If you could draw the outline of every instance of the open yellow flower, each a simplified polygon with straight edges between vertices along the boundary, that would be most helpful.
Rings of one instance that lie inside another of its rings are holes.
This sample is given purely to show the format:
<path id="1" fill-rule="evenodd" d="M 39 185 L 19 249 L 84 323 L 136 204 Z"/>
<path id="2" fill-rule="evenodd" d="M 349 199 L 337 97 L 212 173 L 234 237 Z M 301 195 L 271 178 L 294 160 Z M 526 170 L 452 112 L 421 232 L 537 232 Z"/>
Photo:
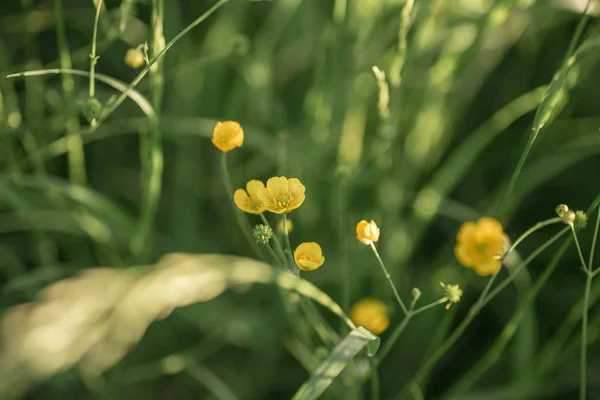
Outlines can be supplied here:
<path id="1" fill-rule="evenodd" d="M 125 57 L 125 64 L 132 68 L 136 69 L 142 66 L 145 62 L 144 55 L 143 51 L 139 48 L 132 48 L 127 51 Z"/>
<path id="2" fill-rule="evenodd" d="M 264 203 L 257 197 L 257 193 L 265 187 L 263 182 L 258 180 L 251 180 L 246 183 L 246 190 L 242 189 L 237 189 L 234 194 L 234 202 L 238 208 L 247 213 L 260 215 L 265 209 Z"/>
<path id="3" fill-rule="evenodd" d="M 277 214 L 281 214 L 292 211 L 300 206 L 303 202 L 305 198 L 305 186 L 297 178 L 273 177 L 267 181 L 266 188 L 264 188 L 257 193 L 258 198 L 264 203 L 267 210 Z"/>
<path id="4" fill-rule="evenodd" d="M 370 298 L 364 298 L 352 306 L 350 310 L 350 317 L 353 323 L 357 326 L 363 326 L 374 334 L 379 335 L 385 331 L 389 326 L 389 318 L 385 304 L 379 300 Z"/>
<path id="5" fill-rule="evenodd" d="M 380 231 L 375 222 L 372 219 L 369 223 L 365 220 L 363 220 L 358 223 L 356 227 L 356 231 L 357 237 L 359 241 L 366 245 L 372 245 L 370 244 L 379 240 Z"/>
<path id="6" fill-rule="evenodd" d="M 319 244 L 315 242 L 304 242 L 299 245 L 294 252 L 294 259 L 299 268 L 305 271 L 309 271 L 314 270 L 318 268 L 324 263 L 325 259 L 322 254 L 322 250 Z"/>
<path id="7" fill-rule="evenodd" d="M 462 225 L 457 235 L 457 243 L 455 247 L 455 254 L 459 262 L 468 268 L 473 268 L 476 273 L 482 276 L 493 275 L 499 271 L 502 263 L 500 257 L 504 252 L 508 239 L 504 233 L 501 223 L 496 219 L 489 217 L 482 217 L 476 222 L 467 222 Z"/>
<path id="8" fill-rule="evenodd" d="M 239 123 L 234 121 L 225 121 L 223 122 L 218 122 L 214 128 L 212 142 L 218 149 L 224 152 L 228 152 L 237 147 L 242 147 L 244 140 L 244 131 Z"/>

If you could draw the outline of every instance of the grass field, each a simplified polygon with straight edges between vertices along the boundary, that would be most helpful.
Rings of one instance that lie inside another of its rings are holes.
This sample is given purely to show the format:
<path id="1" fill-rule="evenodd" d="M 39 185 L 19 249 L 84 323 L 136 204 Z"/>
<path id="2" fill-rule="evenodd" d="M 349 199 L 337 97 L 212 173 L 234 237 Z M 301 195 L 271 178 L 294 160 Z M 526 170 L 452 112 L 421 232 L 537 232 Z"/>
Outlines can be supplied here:
<path id="1" fill-rule="evenodd" d="M 590 0 L 13 0 L 0 3 L 0 399 L 417 399 L 600 399 L 600 286 L 597 241 L 600 195 L 600 1 Z M 268 186 L 248 186 L 248 196 L 233 192 L 256 179 Z"/>

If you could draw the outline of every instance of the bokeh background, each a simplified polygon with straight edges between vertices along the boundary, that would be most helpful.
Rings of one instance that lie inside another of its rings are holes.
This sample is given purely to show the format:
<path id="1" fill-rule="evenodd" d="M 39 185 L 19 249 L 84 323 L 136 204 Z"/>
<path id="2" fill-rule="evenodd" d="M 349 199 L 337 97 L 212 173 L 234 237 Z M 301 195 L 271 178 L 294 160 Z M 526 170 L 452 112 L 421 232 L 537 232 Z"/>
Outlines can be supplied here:
<path id="1" fill-rule="evenodd" d="M 452 253 L 459 224 L 486 214 L 498 217 L 513 240 L 534 223 L 553 216 L 558 203 L 586 210 L 598 193 L 600 164 L 599 3 L 592 0 L 580 39 L 589 48 L 577 55 L 550 108 L 541 109 L 548 114 L 512 194 L 496 209 L 527 142 L 545 89 L 564 63 L 587 0 L 418 0 L 404 17 L 405 0 L 230 0 L 168 50 L 155 75 L 146 76 L 136 88 L 155 107 L 161 139 L 154 143 L 156 125 L 129 99 L 93 130 L 83 114 L 89 82 L 85 76 L 48 75 L 9 79 L 6 74 L 67 66 L 88 72 L 95 8 L 91 0 L 13 0 L 0 3 L 0 306 L 3 310 L 31 300 L 47 285 L 95 266 L 128 267 L 150 264 L 169 252 L 216 253 L 256 257 L 238 226 L 219 174 L 219 152 L 209 140 L 218 120 L 238 120 L 245 129 L 246 143 L 227 157 L 234 186 L 277 175 L 299 178 L 306 186 L 306 202 L 289 216 L 294 224 L 291 242 L 318 241 L 327 260 L 322 268 L 302 275 L 345 307 L 364 297 L 375 297 L 388 303 L 393 328 L 402 316 L 370 250 L 356 240 L 354 226 L 361 219 L 376 219 L 381 229 L 380 252 L 405 299 L 416 286 L 423 292 L 422 305 L 443 296 L 438 281 L 461 284 L 465 293 L 462 302 L 446 311 L 441 306 L 414 319 L 380 369 L 381 399 L 392 399 L 465 314 L 488 281 L 459 266 Z M 327 347 L 317 339 L 303 344 L 294 334 L 275 285 L 256 285 L 226 292 L 210 301 L 181 308 L 154 324 L 120 362 L 99 377 L 87 377 L 74 367 L 30 386 L 25 398 L 156 399 L 289 399 L 309 375 L 309 369 L 327 354 Z M 579 313 L 570 311 L 582 297 L 585 280 L 574 247 L 569 248 L 491 368 L 457 399 L 570 399 L 578 394 Z M 558 242 L 540 256 L 508 287 L 479 316 L 413 396 L 428 399 L 450 398 L 448 391 L 488 351 L 562 242 Z M 151 57 L 156 46 L 156 0 L 108 0 L 99 18 L 96 72 L 128 83 L 140 73 L 123 62 L 126 51 L 148 41 Z M 157 208 L 142 255 L 131 250 L 131 239 L 148 205 L 148 152 L 160 151 L 165 157 Z M 167 42 L 217 2 L 213 0 L 164 0 L 163 24 Z M 600 315 L 594 306 L 590 311 L 589 398 L 600 398 L 600 350 L 595 340 L 600 330 Z M 369 398 L 369 387 L 358 379 L 337 379 L 323 398 Z M 534 234 L 518 248 L 523 259 L 559 229 L 552 226 Z M 95 95 L 104 105 L 120 92 L 98 81 Z M 592 228 L 580 233 L 584 253 L 591 247 Z M 378 85 L 373 65 L 385 73 L 387 88 Z M 178 368 L 181 353 L 192 362 L 185 369 Z M 336 317 L 323 312 L 333 327 L 340 325 Z M 364 356 L 357 357 L 356 368 L 364 367 Z M 593 305 L 600 292 L 594 285 Z"/>

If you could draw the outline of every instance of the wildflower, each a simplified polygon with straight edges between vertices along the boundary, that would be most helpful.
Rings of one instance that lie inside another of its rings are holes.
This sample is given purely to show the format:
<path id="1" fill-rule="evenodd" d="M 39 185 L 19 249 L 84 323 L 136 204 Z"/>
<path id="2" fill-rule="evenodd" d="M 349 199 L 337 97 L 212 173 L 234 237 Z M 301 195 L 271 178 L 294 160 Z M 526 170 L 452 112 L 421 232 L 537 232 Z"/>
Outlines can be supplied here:
<path id="1" fill-rule="evenodd" d="M 257 193 L 265 187 L 262 181 L 256 180 L 251 180 L 246 183 L 246 190 L 242 189 L 237 189 L 234 194 L 234 202 L 239 209 L 247 213 L 260 215 L 265 209 L 264 203 L 257 197 Z"/>
<path id="2" fill-rule="evenodd" d="M 374 242 L 378 242 L 380 231 L 375 222 L 372 219 L 369 223 L 365 220 L 363 220 L 358 223 L 356 227 L 356 231 L 357 237 L 359 241 L 366 245 L 370 245 Z"/>
<path id="3" fill-rule="evenodd" d="M 125 56 L 125 64 L 132 68 L 136 69 L 144 65 L 145 61 L 144 55 L 143 51 L 139 48 L 133 48 L 128 50 Z"/>
<path id="4" fill-rule="evenodd" d="M 280 220 L 278 223 L 277 227 L 277 231 L 282 234 L 285 233 L 284 224 L 283 225 L 283 220 Z M 293 221 L 288 218 L 286 222 L 287 228 L 288 233 L 290 233 L 293 229 L 293 225 L 294 227 Z"/>
<path id="5" fill-rule="evenodd" d="M 455 247 L 455 254 L 460 263 L 469 268 L 473 268 L 477 274 L 482 276 L 495 274 L 501 269 L 501 258 L 508 240 L 499 221 L 493 218 L 487 217 L 482 217 L 476 222 L 466 222 L 461 226 L 457 235 L 457 243 Z"/>
<path id="6" fill-rule="evenodd" d="M 447 298 L 448 302 L 445 309 L 449 309 L 451 305 L 459 302 L 462 296 L 463 292 L 458 285 L 445 284 L 442 282 L 440 282 L 440 286 L 444 289 L 445 293 L 445 297 Z"/>
<path id="7" fill-rule="evenodd" d="M 273 177 L 267 181 L 266 188 L 261 189 L 257 194 L 258 198 L 264 203 L 267 210 L 277 214 L 281 214 L 292 211 L 300 206 L 303 202 L 305 198 L 305 186 L 297 178 Z"/>
<path id="8" fill-rule="evenodd" d="M 264 246 L 268 245 L 273 235 L 272 229 L 268 226 L 263 224 L 255 225 L 252 235 L 256 243 Z"/>
<path id="9" fill-rule="evenodd" d="M 556 207 L 556 211 L 557 215 L 561 218 L 564 223 L 568 225 L 573 225 L 575 228 L 582 229 L 586 227 L 588 218 L 585 212 L 580 210 L 576 211 L 571 210 L 566 204 L 561 204 Z"/>
<path id="10" fill-rule="evenodd" d="M 385 304 L 379 300 L 370 298 L 364 298 L 352 306 L 350 310 L 350 317 L 353 323 L 357 326 L 362 326 L 364 327 L 376 335 L 379 335 L 387 329 L 389 325 L 389 318 Z"/>
<path id="11" fill-rule="evenodd" d="M 224 121 L 222 122 L 217 122 L 213 130 L 212 142 L 218 149 L 224 152 L 228 152 L 237 147 L 242 147 L 244 140 L 244 132 L 240 124 L 234 121 Z"/>
<path id="12" fill-rule="evenodd" d="M 322 254 L 322 250 L 320 246 L 315 242 L 304 242 L 299 245 L 294 252 L 294 259 L 299 268 L 305 271 L 309 271 L 314 270 L 318 268 L 324 263 L 325 259 Z"/>

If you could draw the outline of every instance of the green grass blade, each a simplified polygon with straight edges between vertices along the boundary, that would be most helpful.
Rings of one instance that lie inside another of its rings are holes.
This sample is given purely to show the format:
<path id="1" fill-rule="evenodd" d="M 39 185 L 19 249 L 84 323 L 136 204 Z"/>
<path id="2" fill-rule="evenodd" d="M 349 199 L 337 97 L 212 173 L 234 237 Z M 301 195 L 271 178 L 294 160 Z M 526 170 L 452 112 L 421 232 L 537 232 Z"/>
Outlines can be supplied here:
<path id="1" fill-rule="evenodd" d="M 363 327 L 358 327 L 350 332 L 333 350 L 327 359 L 317 367 L 310 377 L 300 388 L 293 397 L 293 400 L 310 400 L 319 398 L 320 396 L 347 365 L 360 351 L 371 343 L 377 343 L 379 338 L 367 330 Z"/>

